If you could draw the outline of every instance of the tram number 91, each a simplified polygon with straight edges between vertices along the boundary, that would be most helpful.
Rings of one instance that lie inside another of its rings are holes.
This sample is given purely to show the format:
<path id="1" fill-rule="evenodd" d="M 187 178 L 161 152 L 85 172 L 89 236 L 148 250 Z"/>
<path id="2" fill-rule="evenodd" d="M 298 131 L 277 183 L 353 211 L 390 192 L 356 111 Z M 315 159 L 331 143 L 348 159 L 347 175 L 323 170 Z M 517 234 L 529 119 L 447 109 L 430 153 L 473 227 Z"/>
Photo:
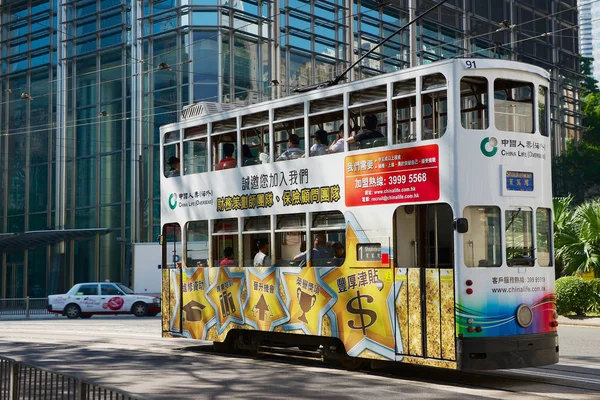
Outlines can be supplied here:
<path id="1" fill-rule="evenodd" d="M 388 177 L 388 184 L 391 185 L 410 183 L 410 184 L 414 183 L 427 182 L 427 175 L 424 171 L 423 173 L 417 173 L 405 174 L 393 175 Z"/>

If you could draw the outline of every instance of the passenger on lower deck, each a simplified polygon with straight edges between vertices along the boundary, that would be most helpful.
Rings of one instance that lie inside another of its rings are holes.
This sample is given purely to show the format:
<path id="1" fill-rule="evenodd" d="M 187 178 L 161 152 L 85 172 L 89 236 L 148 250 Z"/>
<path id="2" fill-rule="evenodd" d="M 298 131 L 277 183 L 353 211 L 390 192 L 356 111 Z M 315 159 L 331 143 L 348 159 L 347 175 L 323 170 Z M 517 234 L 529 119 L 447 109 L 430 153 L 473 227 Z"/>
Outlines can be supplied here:
<path id="1" fill-rule="evenodd" d="M 223 260 L 221 260 L 220 265 L 222 267 L 234 267 L 238 265 L 238 261 L 234 259 L 234 252 L 232 247 L 226 247 L 223 252 L 224 256 Z"/>

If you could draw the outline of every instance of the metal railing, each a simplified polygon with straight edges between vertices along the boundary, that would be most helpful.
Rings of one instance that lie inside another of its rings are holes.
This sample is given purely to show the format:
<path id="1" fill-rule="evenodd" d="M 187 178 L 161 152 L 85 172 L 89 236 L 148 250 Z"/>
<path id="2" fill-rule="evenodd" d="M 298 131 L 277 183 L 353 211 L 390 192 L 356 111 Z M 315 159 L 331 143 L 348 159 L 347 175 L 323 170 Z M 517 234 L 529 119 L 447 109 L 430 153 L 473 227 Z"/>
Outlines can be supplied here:
<path id="1" fill-rule="evenodd" d="M 47 309 L 47 298 L 28 298 L 18 298 L 0 299 L 0 318 L 4 315 L 11 315 L 24 316 L 28 318 L 32 315 L 53 315 Z"/>
<path id="2" fill-rule="evenodd" d="M 86 400 L 142 400 L 146 398 L 131 393 L 85 381 L 77 376 L 57 373 L 44 368 L 37 367 L 0 356 L 0 400 Z"/>

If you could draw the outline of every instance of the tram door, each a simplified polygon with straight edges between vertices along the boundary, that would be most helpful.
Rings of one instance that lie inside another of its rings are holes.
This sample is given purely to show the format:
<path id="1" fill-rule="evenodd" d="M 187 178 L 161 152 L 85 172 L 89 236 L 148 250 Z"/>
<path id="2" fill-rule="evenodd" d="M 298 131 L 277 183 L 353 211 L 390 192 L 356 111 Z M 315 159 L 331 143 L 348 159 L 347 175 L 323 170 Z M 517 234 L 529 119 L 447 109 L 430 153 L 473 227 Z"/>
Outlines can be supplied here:
<path id="1" fill-rule="evenodd" d="M 182 298 L 182 262 L 181 258 L 183 253 L 181 229 L 179 224 L 167 224 L 163 226 L 162 243 L 162 329 L 164 333 L 170 332 L 179 334 L 182 333 L 182 308 L 181 304 Z"/>
<path id="2" fill-rule="evenodd" d="M 399 286 L 397 290 L 396 307 L 400 336 L 397 340 L 397 353 L 408 356 L 445 360 L 455 360 L 454 286 L 452 210 L 448 204 L 428 204 L 424 205 L 410 205 L 399 207 L 394 214 L 394 250 L 395 284 Z"/>

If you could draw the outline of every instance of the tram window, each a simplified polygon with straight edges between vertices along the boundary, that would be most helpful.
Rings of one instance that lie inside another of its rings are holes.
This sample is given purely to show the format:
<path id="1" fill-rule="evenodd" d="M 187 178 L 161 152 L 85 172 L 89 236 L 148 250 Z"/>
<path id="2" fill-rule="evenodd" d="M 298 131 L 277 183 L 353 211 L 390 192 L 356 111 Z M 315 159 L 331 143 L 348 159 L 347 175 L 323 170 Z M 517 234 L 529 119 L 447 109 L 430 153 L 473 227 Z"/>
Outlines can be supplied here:
<path id="1" fill-rule="evenodd" d="M 422 115 L 422 140 L 437 139 L 444 135 L 447 127 L 447 83 L 445 78 L 442 74 L 438 73 L 423 77 L 422 86 Z"/>
<path id="2" fill-rule="evenodd" d="M 552 252 L 551 246 L 552 240 L 551 232 L 552 216 L 551 210 L 547 208 L 538 208 L 536 211 L 536 242 L 535 244 L 536 252 L 535 256 L 539 266 L 553 266 L 553 261 L 551 256 Z"/>
<path id="3" fill-rule="evenodd" d="M 270 217 L 266 216 L 259 217 L 254 217 L 244 218 L 242 235 L 243 247 L 242 251 L 243 267 L 253 267 L 255 257 L 258 252 L 257 243 L 260 241 L 267 241 L 268 245 L 266 250 L 270 260 L 270 264 L 272 264 L 271 253 L 272 245 L 271 247 L 270 228 Z"/>
<path id="4" fill-rule="evenodd" d="M 275 252 L 276 252 L 276 264 L 280 266 L 298 266 L 302 267 L 306 265 L 307 260 L 306 251 L 306 214 L 300 212 L 299 214 L 279 215 L 277 217 Z"/>
<path id="5" fill-rule="evenodd" d="M 164 135 L 164 143 L 166 144 L 178 142 L 180 139 L 180 132 L 178 131 L 172 131 L 174 132 L 169 132 Z"/>
<path id="6" fill-rule="evenodd" d="M 275 155 L 277 161 L 283 161 L 301 158 L 304 154 L 305 140 L 304 118 L 294 120 L 274 123 L 274 140 L 276 148 Z"/>
<path id="7" fill-rule="evenodd" d="M 350 93 L 350 106 L 361 104 L 366 104 L 385 100 L 387 96 L 387 88 L 385 85 L 370 88 L 356 91 Z"/>
<path id="8" fill-rule="evenodd" d="M 502 247 L 501 243 L 500 210 L 498 207 L 472 206 L 464 208 L 464 217 L 469 221 L 469 231 L 463 235 L 464 262 L 467 267 L 499 267 L 502 263 Z"/>
<path id="9" fill-rule="evenodd" d="M 416 119 L 417 115 L 416 104 L 416 96 L 412 96 L 394 100 L 394 108 L 396 112 L 396 119 L 397 129 L 395 143 L 407 143 L 416 141 Z"/>
<path id="10" fill-rule="evenodd" d="M 187 223 L 186 228 L 186 252 L 185 263 L 187 267 L 208 267 L 208 221 L 204 220 L 205 221 L 192 221 Z"/>
<path id="11" fill-rule="evenodd" d="M 232 267 L 238 266 L 241 255 L 239 251 L 238 240 L 237 219 L 233 218 L 234 219 L 215 220 L 212 241 L 213 245 L 212 248 L 213 252 L 212 257 L 213 261 L 211 265 L 215 266 Z"/>
<path id="12" fill-rule="evenodd" d="M 307 243 L 307 248 L 310 249 L 310 257 L 312 266 L 338 266 L 342 264 L 345 258 L 346 241 L 345 238 L 345 220 L 343 214 L 338 211 L 330 211 L 326 212 L 313 213 L 311 233 Z M 338 241 L 344 251 L 336 255 L 335 245 Z"/>
<path id="13" fill-rule="evenodd" d="M 533 86 L 531 83 L 500 79 L 494 80 L 494 107 L 495 125 L 498 130 L 511 132 L 534 133 L 533 116 Z"/>
<path id="14" fill-rule="evenodd" d="M 180 176 L 181 173 L 180 168 L 180 159 L 179 144 L 174 144 L 168 145 L 164 147 L 164 169 L 163 173 L 165 177 L 169 178 L 173 177 Z"/>
<path id="15" fill-rule="evenodd" d="M 241 134 L 242 142 L 242 147 L 241 151 L 242 159 L 241 166 L 256 165 L 262 163 L 267 163 L 269 160 L 268 154 L 269 132 L 268 126 L 261 126 L 248 129 L 242 130 Z"/>
<path id="16" fill-rule="evenodd" d="M 219 170 L 235 168 L 237 165 L 237 135 L 235 132 L 231 132 L 220 135 L 216 135 L 212 137 L 213 150 L 212 155 L 212 170 Z"/>
<path id="17" fill-rule="evenodd" d="M 355 134 L 348 138 L 348 142 L 350 149 L 354 150 L 358 148 L 372 148 L 387 145 L 387 110 L 386 103 L 379 103 L 350 109 L 351 126 L 360 127 Z"/>
<path id="18" fill-rule="evenodd" d="M 182 234 L 180 226 L 174 222 L 170 224 L 164 224 L 162 232 L 162 238 L 161 238 L 163 247 L 162 262 L 162 268 L 177 268 L 180 264 L 182 255 Z"/>
<path id="19" fill-rule="evenodd" d="M 330 146 L 337 139 L 339 128 L 343 122 L 343 111 L 333 112 L 309 117 L 309 128 L 311 144 L 310 151 L 309 150 L 310 156 L 318 156 L 328 154 L 328 150 Z M 318 131 L 319 138 L 315 135 Z"/>
<path id="20" fill-rule="evenodd" d="M 461 106 L 461 123 L 463 128 L 468 129 L 480 130 L 489 128 L 488 102 L 488 82 L 486 78 L 480 77 L 466 76 L 461 79 L 460 87 L 461 93 L 460 108 Z"/>
<path id="21" fill-rule="evenodd" d="M 539 130 L 540 134 L 544 136 L 549 136 L 548 123 L 549 113 L 548 104 L 548 89 L 541 85 L 538 89 L 538 110 Z"/>
<path id="22" fill-rule="evenodd" d="M 343 108 L 343 95 L 336 95 L 338 96 L 333 96 L 320 99 L 312 100 L 309 105 L 309 110 L 310 114 L 321 113 L 329 111 Z"/>
<path id="23" fill-rule="evenodd" d="M 191 140 L 184 141 L 184 174 L 186 175 L 206 172 L 208 169 L 208 154 L 207 137 Z"/>
<path id="24" fill-rule="evenodd" d="M 265 112 L 260 112 L 242 116 L 242 128 L 246 128 L 261 125 L 268 124 L 269 118 L 268 111 L 263 111 Z"/>
<path id="25" fill-rule="evenodd" d="M 505 216 L 506 256 L 508 266 L 534 266 L 532 220 L 532 211 L 524 208 L 505 210 Z"/>

